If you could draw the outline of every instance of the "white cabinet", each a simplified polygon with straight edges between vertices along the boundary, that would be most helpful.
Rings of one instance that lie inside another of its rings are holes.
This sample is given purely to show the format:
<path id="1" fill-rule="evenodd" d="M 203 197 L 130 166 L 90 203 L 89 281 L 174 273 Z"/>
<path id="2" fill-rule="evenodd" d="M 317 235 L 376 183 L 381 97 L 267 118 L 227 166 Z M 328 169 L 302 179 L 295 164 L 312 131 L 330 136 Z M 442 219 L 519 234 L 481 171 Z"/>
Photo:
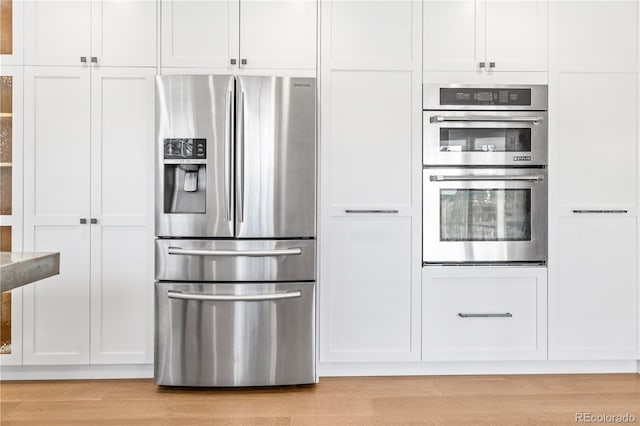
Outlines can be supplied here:
<path id="1" fill-rule="evenodd" d="M 425 1 L 423 5 L 423 65 L 425 71 L 472 71 L 476 70 L 499 71 L 547 71 L 547 50 L 548 4 L 546 0 L 516 1 L 466 0 L 464 1 Z"/>
<path id="2" fill-rule="evenodd" d="M 318 238 L 320 248 L 319 269 L 319 350 L 321 363 L 364 363 L 420 361 L 421 191 L 421 70 L 420 39 L 421 1 L 369 1 L 335 1 L 323 3 L 321 70 L 320 212 Z"/>
<path id="3" fill-rule="evenodd" d="M 549 359 L 564 360 L 597 360 L 638 359 L 638 261 L 637 238 L 638 172 L 638 54 L 637 50 L 638 2 L 610 1 L 580 2 L 552 2 L 550 12 L 551 29 L 549 91 L 550 99 L 549 186 Z M 597 23 L 599 31 L 592 30 Z"/>
<path id="4" fill-rule="evenodd" d="M 325 362 L 400 361 L 407 360 L 416 360 L 420 350 L 415 345 L 413 322 L 416 312 L 413 305 L 412 270 L 411 218 L 356 215 L 356 217 L 333 217 L 326 222 L 323 264 L 321 275 L 321 290 L 320 361 Z"/>
<path id="5" fill-rule="evenodd" d="M 61 255 L 61 274 L 24 287 L 24 335 L 23 358 L 24 364 L 86 364 L 89 360 L 89 226 L 80 224 L 80 218 L 89 218 L 89 199 L 90 79 L 89 69 L 76 68 L 41 68 L 25 67 L 25 117 L 24 121 L 25 135 L 25 185 L 24 250 L 29 251 L 59 251 Z"/>
<path id="6" fill-rule="evenodd" d="M 638 305 L 637 282 L 637 265 L 638 253 L 636 245 L 637 224 L 635 216 L 624 217 L 614 214 L 574 214 L 568 213 L 556 218 L 556 227 L 552 229 L 552 235 L 549 268 L 550 291 L 549 358 L 570 360 L 634 359 L 638 358 L 638 333 L 637 322 Z"/>
<path id="7" fill-rule="evenodd" d="M 637 36 L 638 2 L 634 1 L 552 1 L 550 13 L 554 67 L 559 71 L 597 72 L 597 71 L 632 72 L 637 71 L 638 40 Z"/>
<path id="8" fill-rule="evenodd" d="M 422 311 L 422 359 L 426 361 L 528 360 L 546 359 L 547 337 L 547 312 L 546 308 L 547 292 L 547 270 L 542 267 L 527 268 L 523 267 L 449 267 L 435 266 L 423 268 Z"/>
<path id="9" fill-rule="evenodd" d="M 95 69 L 75 67 L 25 67 L 25 251 L 61 251 L 61 274 L 24 288 L 24 364 L 134 363 L 151 361 L 152 228 L 151 199 L 153 119 L 154 89 L 154 69 Z"/>
<path id="10" fill-rule="evenodd" d="M 84 60 L 106 66 L 148 66 L 152 67 L 156 65 L 156 38 L 157 6 L 155 1 L 133 0 L 97 0 L 57 1 L 36 0 L 25 2 L 25 23 L 24 27 L 25 49 L 25 65 L 80 65 Z"/>
<path id="11" fill-rule="evenodd" d="M 152 363 L 153 304 L 153 186 L 154 70 L 139 68 L 111 68 L 92 71 L 91 118 L 91 217 L 98 220 L 91 226 L 91 363 Z"/>
<path id="12" fill-rule="evenodd" d="M 200 1 L 162 0 L 162 67 L 191 67 L 220 68 L 229 70 L 246 69 L 316 69 L 317 0 L 210 0 Z"/>

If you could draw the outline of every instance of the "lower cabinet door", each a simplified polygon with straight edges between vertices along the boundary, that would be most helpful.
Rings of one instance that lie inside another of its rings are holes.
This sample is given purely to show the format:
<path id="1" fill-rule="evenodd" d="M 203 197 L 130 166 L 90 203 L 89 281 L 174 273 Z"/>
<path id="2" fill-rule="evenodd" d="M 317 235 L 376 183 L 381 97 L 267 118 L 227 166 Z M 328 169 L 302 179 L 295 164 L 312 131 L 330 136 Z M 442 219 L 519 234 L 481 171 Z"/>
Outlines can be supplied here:
<path id="1" fill-rule="evenodd" d="M 423 269 L 423 348 L 422 357 L 424 361 L 525 360 L 546 359 L 546 268 L 502 267 L 447 266 L 441 267 L 428 267 Z"/>
<path id="2" fill-rule="evenodd" d="M 279 283 L 187 283 L 157 282 L 155 286 L 156 320 L 155 343 L 155 380 L 157 384 L 171 386 L 261 386 L 311 383 L 315 382 L 315 282 Z"/>

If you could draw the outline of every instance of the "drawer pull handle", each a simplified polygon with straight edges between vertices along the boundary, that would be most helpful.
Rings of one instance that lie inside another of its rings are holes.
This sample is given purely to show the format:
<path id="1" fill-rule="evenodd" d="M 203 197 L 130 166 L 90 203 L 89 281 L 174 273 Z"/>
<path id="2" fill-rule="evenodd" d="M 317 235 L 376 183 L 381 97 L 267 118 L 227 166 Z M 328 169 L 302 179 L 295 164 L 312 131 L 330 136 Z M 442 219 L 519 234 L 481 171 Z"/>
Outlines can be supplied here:
<path id="1" fill-rule="evenodd" d="M 168 247 L 168 255 L 184 255 L 207 256 L 225 256 L 229 257 L 236 256 L 261 257 L 292 255 L 299 255 L 302 253 L 302 249 L 298 247 L 284 249 L 262 250 L 209 250 L 185 249 L 178 247 Z"/>
<path id="2" fill-rule="evenodd" d="M 575 209 L 571 211 L 575 214 L 605 214 L 609 213 L 618 214 L 624 214 L 628 213 L 628 210 L 624 209 Z"/>
<path id="3" fill-rule="evenodd" d="M 543 175 L 462 175 L 458 176 L 436 175 L 430 175 L 429 180 L 432 182 L 459 181 L 532 181 L 536 182 L 545 180 Z"/>
<path id="4" fill-rule="evenodd" d="M 232 302 L 243 301 L 267 301 L 289 299 L 301 297 L 301 291 L 299 290 L 282 293 L 261 294 L 249 295 L 226 295 L 222 294 L 218 295 L 198 294 L 190 294 L 172 290 L 168 290 L 167 294 L 170 299 L 195 300 L 198 301 L 228 301 Z"/>
<path id="5" fill-rule="evenodd" d="M 400 210 L 394 209 L 347 209 L 346 208 L 345 213 L 350 214 L 398 214 Z"/>
<path id="6" fill-rule="evenodd" d="M 513 316 L 512 314 L 507 312 L 508 313 L 485 313 L 487 314 L 481 313 L 457 313 L 458 317 L 463 318 L 510 318 Z"/>

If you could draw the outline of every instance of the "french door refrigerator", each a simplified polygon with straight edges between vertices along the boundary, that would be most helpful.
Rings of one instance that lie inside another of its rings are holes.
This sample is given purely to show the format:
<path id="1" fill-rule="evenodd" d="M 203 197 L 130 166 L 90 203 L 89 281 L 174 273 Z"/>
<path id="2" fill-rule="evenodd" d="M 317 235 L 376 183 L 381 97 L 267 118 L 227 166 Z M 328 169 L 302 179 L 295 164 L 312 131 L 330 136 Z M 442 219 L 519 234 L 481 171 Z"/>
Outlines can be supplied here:
<path id="1" fill-rule="evenodd" d="M 268 77 L 217 75 L 157 76 L 156 133 L 156 190 L 155 379 L 157 384 L 172 386 L 264 386 L 315 382 L 315 222 L 316 188 L 316 86 L 314 78 Z"/>

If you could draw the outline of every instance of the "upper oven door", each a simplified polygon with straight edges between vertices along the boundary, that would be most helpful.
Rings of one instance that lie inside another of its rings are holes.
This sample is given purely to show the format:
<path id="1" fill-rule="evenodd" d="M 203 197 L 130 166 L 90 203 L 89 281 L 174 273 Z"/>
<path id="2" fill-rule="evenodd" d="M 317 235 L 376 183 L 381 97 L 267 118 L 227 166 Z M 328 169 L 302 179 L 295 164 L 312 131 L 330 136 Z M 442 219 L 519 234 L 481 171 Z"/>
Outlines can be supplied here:
<path id="1" fill-rule="evenodd" d="M 490 166 L 538 166 L 547 164 L 547 140 L 548 134 L 547 113 L 543 111 L 500 112 L 494 111 L 423 111 L 423 164 L 429 166 L 467 165 Z"/>
<path id="2" fill-rule="evenodd" d="M 515 262 L 545 262 L 547 257 L 547 174 L 545 169 L 428 168 L 423 170 L 423 261 L 427 263 L 492 263 Z"/>

